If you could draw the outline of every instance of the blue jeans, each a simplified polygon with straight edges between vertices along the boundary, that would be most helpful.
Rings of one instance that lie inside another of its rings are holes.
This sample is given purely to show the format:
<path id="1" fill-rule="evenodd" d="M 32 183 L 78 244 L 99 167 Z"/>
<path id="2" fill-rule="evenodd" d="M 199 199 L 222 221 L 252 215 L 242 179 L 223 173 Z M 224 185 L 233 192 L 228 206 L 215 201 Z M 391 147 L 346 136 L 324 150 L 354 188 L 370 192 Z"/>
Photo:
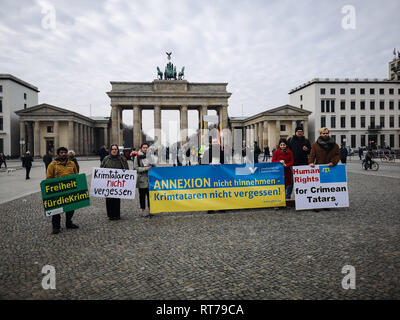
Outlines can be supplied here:
<path id="1" fill-rule="evenodd" d="M 285 191 L 286 199 L 291 199 L 292 189 L 293 191 L 293 185 L 290 185 L 285 187 Z"/>

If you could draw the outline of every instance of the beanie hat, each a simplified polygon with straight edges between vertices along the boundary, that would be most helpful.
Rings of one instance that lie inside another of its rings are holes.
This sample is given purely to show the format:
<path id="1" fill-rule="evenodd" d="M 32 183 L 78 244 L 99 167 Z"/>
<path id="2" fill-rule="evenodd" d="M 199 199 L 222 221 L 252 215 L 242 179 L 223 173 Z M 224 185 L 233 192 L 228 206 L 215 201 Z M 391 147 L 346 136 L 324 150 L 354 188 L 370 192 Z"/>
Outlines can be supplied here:
<path id="1" fill-rule="evenodd" d="M 56 152 L 57 152 L 57 155 L 60 154 L 61 151 L 65 151 L 67 154 L 68 150 L 68 149 L 64 147 L 59 147 Z"/>
<path id="2" fill-rule="evenodd" d="M 302 126 L 298 126 L 297 128 L 296 126 L 295 133 L 300 130 L 304 131 L 303 130 L 303 127 Z"/>

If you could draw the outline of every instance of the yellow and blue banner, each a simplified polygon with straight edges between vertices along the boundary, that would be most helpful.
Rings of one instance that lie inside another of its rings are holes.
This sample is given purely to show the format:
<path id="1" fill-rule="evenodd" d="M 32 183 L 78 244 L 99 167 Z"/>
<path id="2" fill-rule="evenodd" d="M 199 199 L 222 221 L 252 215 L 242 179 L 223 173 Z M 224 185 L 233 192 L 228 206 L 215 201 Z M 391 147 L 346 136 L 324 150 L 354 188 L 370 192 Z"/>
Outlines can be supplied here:
<path id="1" fill-rule="evenodd" d="M 252 165 L 241 164 L 184 166 L 176 167 L 154 167 L 149 172 L 150 209 L 150 213 L 169 212 L 198 211 L 274 207 L 285 206 L 285 183 L 283 166 L 279 163 L 256 163 Z"/>

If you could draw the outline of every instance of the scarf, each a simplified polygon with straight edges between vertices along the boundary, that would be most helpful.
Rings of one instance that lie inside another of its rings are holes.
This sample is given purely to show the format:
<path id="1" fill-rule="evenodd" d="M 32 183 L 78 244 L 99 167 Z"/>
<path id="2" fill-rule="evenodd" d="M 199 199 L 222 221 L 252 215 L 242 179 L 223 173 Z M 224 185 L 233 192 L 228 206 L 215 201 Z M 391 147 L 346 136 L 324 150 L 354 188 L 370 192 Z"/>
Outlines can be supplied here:
<path id="1" fill-rule="evenodd" d="M 66 166 L 67 163 L 69 159 L 67 158 L 69 157 L 67 157 L 63 159 L 58 157 L 54 160 L 61 163 L 59 164 Z"/>
<path id="2" fill-rule="evenodd" d="M 330 136 L 328 140 L 324 140 L 320 135 L 317 140 L 318 145 L 327 152 L 331 151 L 335 145 L 335 141 Z"/>

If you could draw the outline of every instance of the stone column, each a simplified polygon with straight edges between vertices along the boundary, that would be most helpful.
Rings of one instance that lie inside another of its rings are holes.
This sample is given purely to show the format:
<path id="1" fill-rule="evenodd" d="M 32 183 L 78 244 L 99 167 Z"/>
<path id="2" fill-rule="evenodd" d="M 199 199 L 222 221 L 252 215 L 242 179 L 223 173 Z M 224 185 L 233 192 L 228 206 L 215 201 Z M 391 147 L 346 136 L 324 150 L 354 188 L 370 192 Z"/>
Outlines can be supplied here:
<path id="1" fill-rule="evenodd" d="M 91 140 L 90 149 L 90 153 L 92 153 L 95 148 L 94 139 L 94 127 L 90 127 L 90 142 Z"/>
<path id="2" fill-rule="evenodd" d="M 68 121 L 68 149 L 71 149 L 75 151 L 74 140 L 74 125 L 73 121 Z"/>
<path id="3" fill-rule="evenodd" d="M 250 130 L 249 126 L 245 126 L 245 137 L 246 145 L 244 146 L 249 146 L 250 144 L 249 145 L 250 137 Z"/>
<path id="4" fill-rule="evenodd" d="M 79 154 L 83 155 L 84 153 L 84 141 L 83 128 L 83 124 L 79 124 L 79 142 L 80 140 L 79 149 Z"/>
<path id="5" fill-rule="evenodd" d="M 30 151 L 32 155 L 34 143 L 33 138 L 33 127 L 32 122 L 27 122 L 27 141 L 25 149 L 25 153 L 26 151 Z"/>
<path id="6" fill-rule="evenodd" d="M 251 137 L 250 146 L 253 147 L 254 147 L 255 135 L 255 124 L 251 125 L 251 135 L 250 133 Z"/>
<path id="7" fill-rule="evenodd" d="M 25 153 L 27 141 L 25 138 L 26 134 L 25 126 L 25 122 L 24 121 L 20 121 L 20 142 L 22 141 L 25 143 L 23 144 L 20 143 L 20 155 L 23 155 Z"/>
<path id="8" fill-rule="evenodd" d="M 268 141 L 267 143 L 268 137 L 268 121 L 263 121 L 263 130 L 262 134 L 263 140 L 263 147 L 264 149 L 267 145 L 268 147 Z"/>
<path id="9" fill-rule="evenodd" d="M 292 120 L 292 129 L 290 134 L 288 135 L 291 136 L 295 134 L 295 129 L 297 125 L 296 122 L 296 120 Z"/>
<path id="10" fill-rule="evenodd" d="M 111 116 L 111 144 L 118 144 L 119 142 L 119 137 L 118 132 L 119 132 L 118 113 L 118 105 L 112 105 Z"/>
<path id="11" fill-rule="evenodd" d="M 304 120 L 303 127 L 304 135 L 308 140 L 309 138 L 308 133 L 309 135 L 308 128 L 308 120 Z"/>
<path id="12" fill-rule="evenodd" d="M 199 109 L 199 146 L 204 145 L 208 145 L 207 137 L 208 133 L 207 130 L 207 126 L 203 127 L 205 128 L 202 127 L 203 121 L 203 117 L 208 114 L 207 105 L 202 105 Z M 204 141 L 201 141 L 202 132 L 200 131 L 203 129 L 204 129 L 204 133 L 203 131 L 204 137 Z"/>
<path id="13" fill-rule="evenodd" d="M 56 150 L 60 147 L 59 138 L 59 121 L 54 121 L 53 124 L 54 143 L 54 150 Z"/>
<path id="14" fill-rule="evenodd" d="M 111 147 L 109 146 L 108 137 L 108 129 L 106 126 L 104 129 L 103 127 L 104 133 L 103 132 L 104 136 L 104 145 L 108 147 Z"/>
<path id="15" fill-rule="evenodd" d="M 77 122 L 73 122 L 74 126 L 74 150 L 76 154 L 79 154 L 79 146 L 80 142 L 79 137 L 79 124 Z"/>
<path id="16" fill-rule="evenodd" d="M 40 156 L 40 121 L 36 120 L 35 122 L 34 120 L 34 156 Z"/>
<path id="17" fill-rule="evenodd" d="M 276 120 L 276 141 L 277 139 L 276 143 L 278 144 L 280 137 L 280 120 Z"/>
<path id="18" fill-rule="evenodd" d="M 154 108 L 154 141 L 157 146 L 161 145 L 161 108 L 159 105 L 155 105 Z"/>
<path id="19" fill-rule="evenodd" d="M 86 155 L 88 151 L 88 129 L 87 125 L 84 125 L 83 128 L 83 138 L 84 142 L 83 153 Z"/>
<path id="20" fill-rule="evenodd" d="M 222 107 L 220 109 L 221 123 L 221 127 L 223 134 L 223 146 L 225 147 L 231 145 L 231 141 L 229 133 L 228 114 L 228 105 L 222 105 Z"/>
<path id="21" fill-rule="evenodd" d="M 141 130 L 141 109 L 138 105 L 134 105 L 136 106 L 133 106 L 133 147 L 137 149 L 135 150 L 139 150 L 140 148 L 142 131 Z"/>
<path id="22" fill-rule="evenodd" d="M 180 109 L 180 128 L 181 142 L 181 146 L 187 142 L 188 136 L 188 110 L 186 105 L 182 105 Z"/>
<path id="23" fill-rule="evenodd" d="M 269 146 L 271 153 L 275 146 L 277 145 L 278 141 L 276 141 L 276 128 L 273 123 L 273 121 L 268 121 L 268 146 Z"/>
<path id="24" fill-rule="evenodd" d="M 123 145 L 123 129 L 121 128 L 123 124 L 122 117 L 122 111 L 123 111 L 121 106 L 119 106 L 118 111 L 118 145 L 121 146 Z"/>

